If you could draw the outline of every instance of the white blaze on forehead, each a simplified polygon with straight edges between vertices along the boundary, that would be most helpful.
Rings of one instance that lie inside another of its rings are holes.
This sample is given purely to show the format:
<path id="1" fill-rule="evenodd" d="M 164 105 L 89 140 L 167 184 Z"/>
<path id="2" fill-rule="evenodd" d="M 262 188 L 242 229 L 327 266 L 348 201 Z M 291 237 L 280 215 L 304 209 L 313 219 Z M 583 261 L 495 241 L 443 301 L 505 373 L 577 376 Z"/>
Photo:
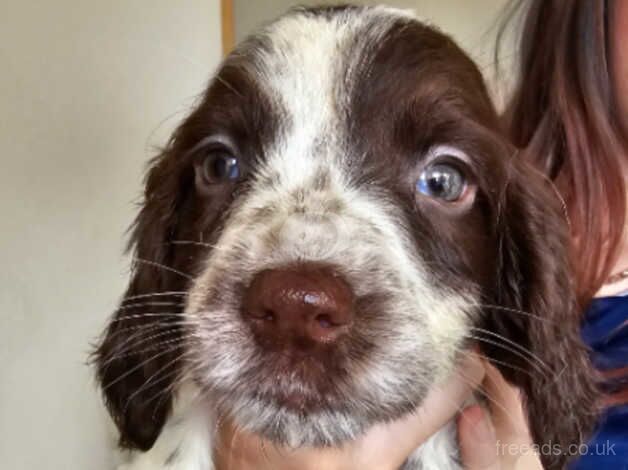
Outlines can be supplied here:
<path id="1" fill-rule="evenodd" d="M 273 147 L 267 150 L 267 167 L 282 175 L 282 180 L 291 184 L 300 184 L 321 162 L 327 165 L 341 164 L 344 151 L 346 124 L 342 122 L 350 108 L 348 100 L 352 93 L 350 84 L 355 81 L 350 78 L 354 71 L 367 60 L 366 51 L 379 44 L 394 22 L 403 19 L 415 18 L 412 12 L 384 7 L 376 7 L 354 11 L 350 9 L 341 14 L 329 15 L 319 15 L 295 13 L 284 17 L 267 27 L 261 35 L 270 45 L 255 57 L 255 77 L 272 100 L 278 104 L 287 125 L 275 139 Z M 314 145 L 322 146 L 316 153 Z"/>

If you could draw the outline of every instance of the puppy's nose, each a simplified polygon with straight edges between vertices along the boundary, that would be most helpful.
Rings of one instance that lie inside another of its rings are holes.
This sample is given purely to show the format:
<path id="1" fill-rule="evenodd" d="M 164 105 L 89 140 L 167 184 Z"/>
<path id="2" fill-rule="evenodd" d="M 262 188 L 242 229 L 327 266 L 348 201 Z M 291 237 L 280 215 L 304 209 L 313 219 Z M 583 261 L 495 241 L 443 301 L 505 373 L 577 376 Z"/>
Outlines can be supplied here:
<path id="1" fill-rule="evenodd" d="M 254 332 L 263 345 L 271 349 L 291 347 L 303 348 L 334 341 L 347 332 L 353 320 L 353 294 L 347 282 L 330 268 L 316 265 L 301 265 L 293 268 L 266 270 L 257 274 L 245 294 L 243 305 L 243 314 L 250 323 Z"/>

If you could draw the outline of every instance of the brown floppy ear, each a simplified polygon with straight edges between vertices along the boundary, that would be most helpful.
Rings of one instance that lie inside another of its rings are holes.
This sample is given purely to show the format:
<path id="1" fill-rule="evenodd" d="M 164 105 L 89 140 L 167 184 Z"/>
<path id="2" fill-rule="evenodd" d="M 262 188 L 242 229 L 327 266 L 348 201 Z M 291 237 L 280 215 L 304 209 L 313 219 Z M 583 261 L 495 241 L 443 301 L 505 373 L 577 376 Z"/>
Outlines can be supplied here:
<path id="1" fill-rule="evenodd" d="M 597 414 L 596 405 L 598 394 L 595 384 L 595 376 L 580 334 L 581 310 L 578 305 L 568 261 L 569 242 L 568 226 L 561 202 L 549 181 L 523 161 L 513 161 L 499 214 L 498 235 L 500 242 L 500 265 L 493 302 L 502 307 L 487 311 L 485 328 L 510 340 L 528 351 L 510 345 L 506 348 L 488 344 L 482 346 L 484 354 L 491 358 L 507 380 L 516 385 L 524 392 L 525 406 L 533 439 L 538 445 L 549 444 L 558 446 L 541 456 L 545 469 L 561 469 L 565 467 L 570 444 L 585 442 L 593 428 Z"/>
<path id="2" fill-rule="evenodd" d="M 114 315 L 93 355 L 98 379 L 109 411 L 120 432 L 120 446 L 147 450 L 153 445 L 172 407 L 172 385 L 178 373 L 180 354 L 180 314 L 183 310 L 184 298 L 181 293 L 185 290 L 186 278 L 168 267 L 172 266 L 171 239 L 177 226 L 177 208 L 181 201 L 180 190 L 181 186 L 174 159 L 165 153 L 153 160 L 147 176 L 143 205 L 133 225 L 129 248 L 134 255 L 130 282 L 120 306 Z"/>

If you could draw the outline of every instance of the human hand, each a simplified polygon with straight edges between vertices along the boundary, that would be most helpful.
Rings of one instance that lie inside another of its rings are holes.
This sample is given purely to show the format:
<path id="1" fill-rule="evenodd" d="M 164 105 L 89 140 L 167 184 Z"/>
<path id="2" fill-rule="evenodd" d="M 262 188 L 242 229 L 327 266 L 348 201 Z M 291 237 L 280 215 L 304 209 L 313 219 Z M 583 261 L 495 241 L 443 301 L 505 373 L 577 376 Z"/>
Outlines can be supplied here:
<path id="1" fill-rule="evenodd" d="M 458 429 L 462 462 L 465 470 L 542 470 L 543 468 L 538 456 L 530 450 L 533 443 L 526 420 L 519 391 L 514 387 L 508 384 L 497 370 L 485 361 L 484 365 L 486 371 L 483 388 L 489 400 L 490 415 L 478 405 L 467 407 L 458 417 Z"/>

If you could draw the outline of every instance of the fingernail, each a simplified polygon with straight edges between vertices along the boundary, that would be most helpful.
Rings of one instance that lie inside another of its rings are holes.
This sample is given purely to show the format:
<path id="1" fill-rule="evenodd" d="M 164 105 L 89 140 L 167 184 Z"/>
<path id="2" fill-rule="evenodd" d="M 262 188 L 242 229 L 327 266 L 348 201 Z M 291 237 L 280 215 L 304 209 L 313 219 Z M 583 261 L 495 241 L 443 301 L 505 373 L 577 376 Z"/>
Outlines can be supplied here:
<path id="1" fill-rule="evenodd" d="M 485 410 L 478 405 L 471 405 L 464 410 L 462 418 L 468 421 L 473 431 L 473 437 L 480 441 L 489 441 L 492 437 L 493 432 Z"/>

